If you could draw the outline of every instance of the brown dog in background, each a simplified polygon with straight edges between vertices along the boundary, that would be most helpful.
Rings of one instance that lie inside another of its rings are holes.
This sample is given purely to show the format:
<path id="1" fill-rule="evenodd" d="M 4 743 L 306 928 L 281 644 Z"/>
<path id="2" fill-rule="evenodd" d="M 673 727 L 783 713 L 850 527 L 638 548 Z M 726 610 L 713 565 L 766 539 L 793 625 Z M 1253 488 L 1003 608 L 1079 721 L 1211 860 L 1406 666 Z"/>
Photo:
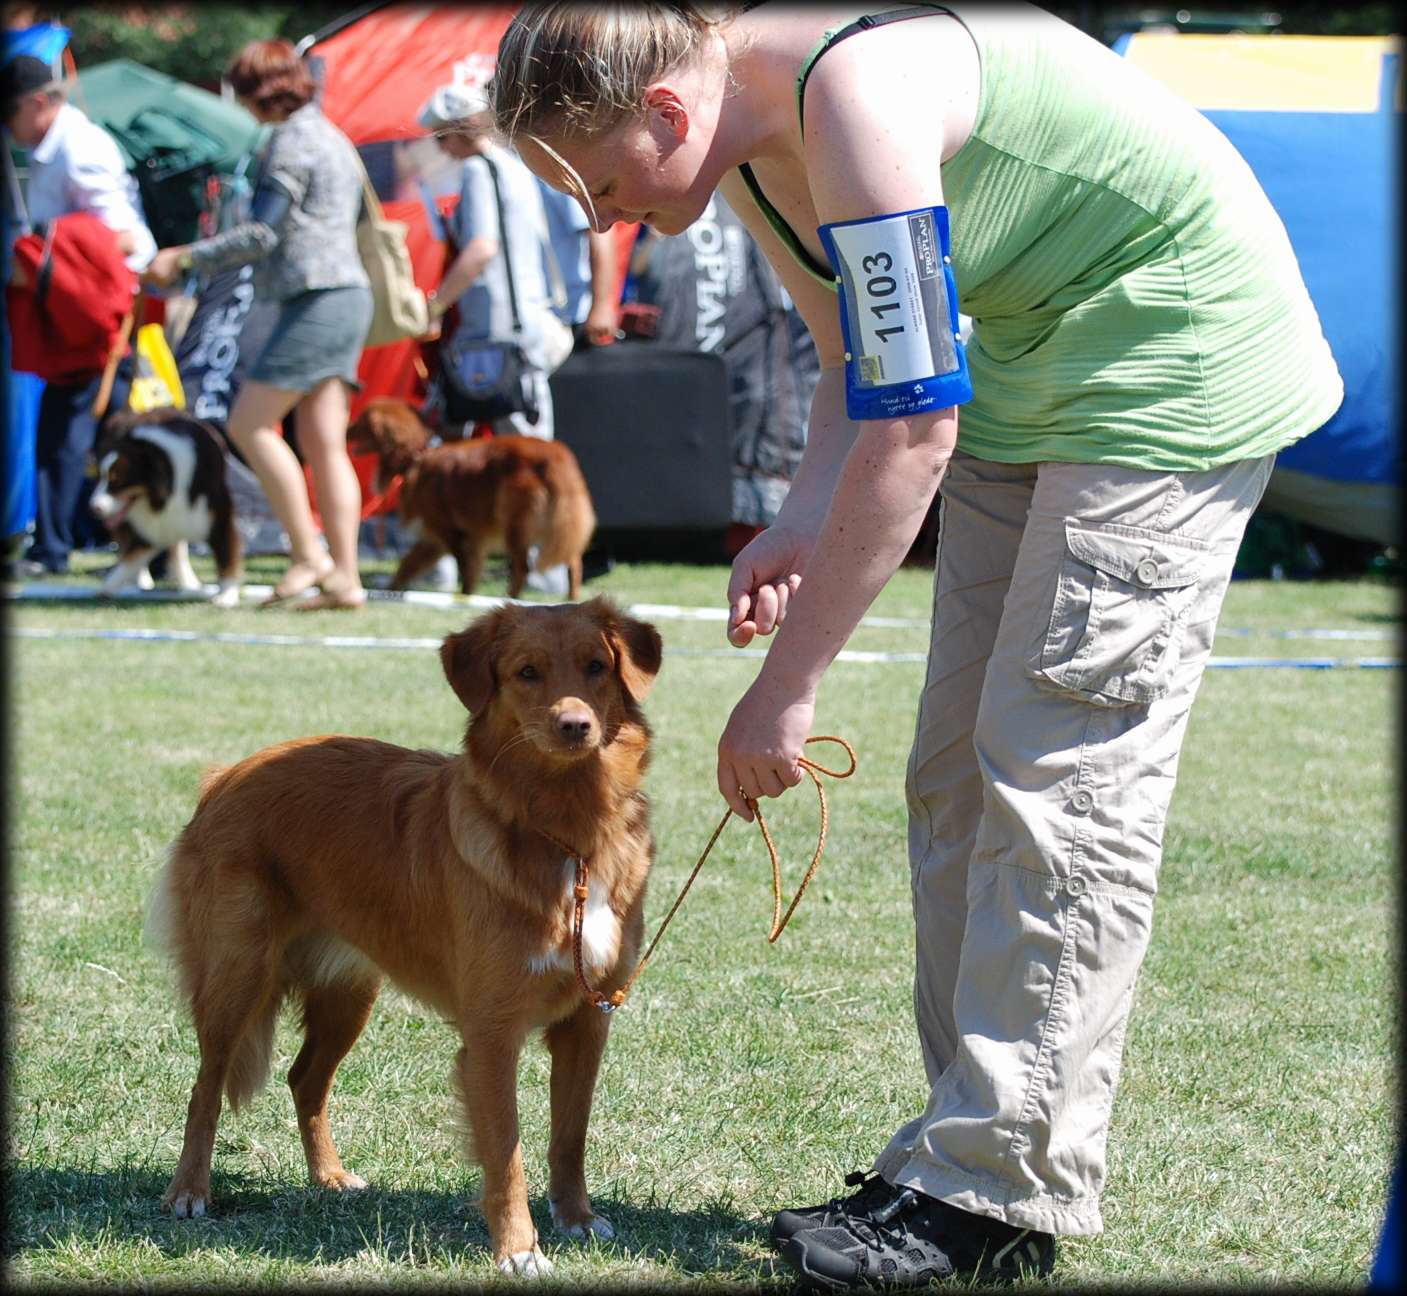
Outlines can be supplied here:
<path id="1" fill-rule="evenodd" d="M 606 994 L 621 986 L 635 965 L 641 941 L 646 880 L 654 851 L 643 784 L 650 732 L 640 708 L 662 661 L 658 632 L 599 598 L 581 605 L 505 605 L 444 640 L 440 658 L 451 687 L 472 714 L 460 754 L 413 751 L 368 738 L 329 736 L 283 742 L 205 776 L 196 813 L 173 844 L 152 898 L 148 929 L 170 949 L 193 1014 L 200 1055 L 180 1160 L 163 1201 L 179 1217 L 204 1215 L 210 1198 L 210 1169 L 222 1091 L 237 1110 L 268 1078 L 276 1017 L 286 997 L 301 1003 L 304 1042 L 288 1074 L 311 1180 L 334 1190 L 366 1186 L 341 1163 L 329 1130 L 326 1104 L 336 1069 L 366 1024 L 384 976 L 455 1025 L 462 1039 L 455 1075 L 483 1180 L 482 1203 L 499 1269 L 532 1275 L 549 1271 L 528 1210 L 515 1091 L 519 1054 L 530 1032 L 543 1029 L 551 1058 L 550 1210 L 557 1228 L 579 1239 L 613 1232 L 593 1211 L 584 1176 L 585 1133 L 610 1018 L 587 1000 L 572 968 L 573 867 L 554 837 L 591 863 L 582 946 L 587 975 Z"/>
<path id="2" fill-rule="evenodd" d="M 569 599 L 580 597 L 583 555 L 597 524 L 589 492 L 574 453 L 560 442 L 517 436 L 492 437 L 446 443 L 426 449 L 431 435 L 412 407 L 401 399 L 381 398 L 372 401 L 348 429 L 348 446 L 353 452 L 379 455 L 378 488 L 383 489 L 396 474 L 404 474 L 400 499 L 400 516 L 406 524 L 420 527 L 417 542 L 403 557 L 389 587 L 401 591 L 447 551 L 458 561 L 462 593 L 471 594 L 481 578 L 485 554 L 492 548 L 506 549 L 510 562 L 508 595 L 516 599 L 523 590 L 529 568 L 529 549 L 536 544 L 539 572 L 565 562 L 569 575 Z"/>

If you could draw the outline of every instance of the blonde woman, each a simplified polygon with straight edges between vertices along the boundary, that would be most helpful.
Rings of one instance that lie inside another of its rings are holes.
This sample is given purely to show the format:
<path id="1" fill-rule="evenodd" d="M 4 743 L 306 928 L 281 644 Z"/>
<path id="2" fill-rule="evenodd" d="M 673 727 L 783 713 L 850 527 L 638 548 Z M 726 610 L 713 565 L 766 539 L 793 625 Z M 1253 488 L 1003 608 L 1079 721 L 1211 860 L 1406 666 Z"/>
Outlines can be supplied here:
<path id="1" fill-rule="evenodd" d="M 716 187 L 748 225 L 805 317 L 823 360 L 804 459 L 777 521 L 737 556 L 727 594 L 733 644 L 776 633 L 759 675 L 735 707 L 719 741 L 718 788 L 737 813 L 796 784 L 823 674 L 908 549 L 940 484 L 943 498 L 930 653 L 908 773 L 908 846 L 916 936 L 915 1011 L 931 1095 L 841 1200 L 778 1214 L 772 1236 L 783 1257 L 816 1286 L 923 1285 L 936 1276 L 1003 1278 L 1052 1270 L 1056 1235 L 1098 1234 L 1109 1115 L 1134 981 L 1148 943 L 1164 826 L 1184 731 L 1242 532 L 1279 449 L 1321 425 L 1341 402 L 1341 383 L 1281 223 L 1238 154 L 1204 118 L 1095 41 L 1033 6 L 853 7 L 527 4 L 504 34 L 492 93 L 498 125 L 540 177 L 580 198 L 599 228 L 634 219 L 677 234 L 698 217 Z M 956 337 L 959 306 L 975 323 L 965 348 Z"/>

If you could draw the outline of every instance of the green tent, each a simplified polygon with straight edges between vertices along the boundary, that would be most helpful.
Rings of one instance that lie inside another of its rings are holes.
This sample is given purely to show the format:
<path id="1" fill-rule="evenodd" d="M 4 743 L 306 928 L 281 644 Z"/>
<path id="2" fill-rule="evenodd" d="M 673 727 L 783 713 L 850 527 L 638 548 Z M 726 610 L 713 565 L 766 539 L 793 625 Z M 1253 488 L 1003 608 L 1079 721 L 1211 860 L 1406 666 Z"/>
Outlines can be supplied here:
<path id="1" fill-rule="evenodd" d="M 72 98 L 76 105 L 113 135 L 138 182 L 147 218 L 160 247 L 192 241 L 199 236 L 199 216 L 209 208 L 212 182 L 242 175 L 250 157 L 266 139 L 266 129 L 238 104 L 127 59 L 116 59 L 81 70 Z"/>

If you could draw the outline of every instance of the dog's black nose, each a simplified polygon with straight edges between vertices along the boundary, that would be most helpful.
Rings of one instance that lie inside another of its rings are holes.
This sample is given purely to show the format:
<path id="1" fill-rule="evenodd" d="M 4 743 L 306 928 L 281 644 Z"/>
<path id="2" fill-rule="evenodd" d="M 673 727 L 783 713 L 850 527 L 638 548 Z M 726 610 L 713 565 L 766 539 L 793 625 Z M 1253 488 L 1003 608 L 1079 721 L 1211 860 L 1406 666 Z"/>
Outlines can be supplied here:
<path id="1" fill-rule="evenodd" d="M 559 730 L 565 737 L 575 740 L 585 739 L 591 732 L 592 722 L 590 717 L 582 713 L 569 713 L 558 717 L 558 724 Z"/>

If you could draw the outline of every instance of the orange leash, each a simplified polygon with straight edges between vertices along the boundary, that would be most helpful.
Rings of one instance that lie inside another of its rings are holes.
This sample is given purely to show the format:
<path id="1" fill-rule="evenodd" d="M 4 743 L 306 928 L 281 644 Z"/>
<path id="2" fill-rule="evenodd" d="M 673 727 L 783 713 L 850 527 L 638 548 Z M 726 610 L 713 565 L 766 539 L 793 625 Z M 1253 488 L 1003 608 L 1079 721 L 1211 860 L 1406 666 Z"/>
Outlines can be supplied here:
<path id="1" fill-rule="evenodd" d="M 677 912 L 733 812 L 730 806 L 723 816 L 676 899 L 657 930 L 646 952 L 624 984 L 608 996 L 592 987 L 586 978 L 582 950 L 584 915 L 589 889 L 589 862 L 568 846 L 539 828 L 542 834 L 575 862 L 573 929 L 573 961 L 576 977 L 589 1001 L 608 1014 L 621 1006 L 652 957 L 662 936 Z M 774 907 L 769 943 L 775 942 L 784 931 L 808 886 L 817 872 L 827 837 L 829 818 L 827 796 L 819 774 L 841 779 L 853 775 L 858 765 L 853 748 L 844 739 L 834 736 L 813 736 L 806 743 L 831 742 L 843 747 L 849 759 L 849 767 L 842 771 L 827 768 L 803 757 L 797 761 L 817 787 L 820 809 L 820 821 L 817 846 L 808 868 L 784 915 L 781 907 L 782 887 L 778 853 L 757 802 L 748 798 L 747 803 L 755 815 L 770 858 Z"/>

